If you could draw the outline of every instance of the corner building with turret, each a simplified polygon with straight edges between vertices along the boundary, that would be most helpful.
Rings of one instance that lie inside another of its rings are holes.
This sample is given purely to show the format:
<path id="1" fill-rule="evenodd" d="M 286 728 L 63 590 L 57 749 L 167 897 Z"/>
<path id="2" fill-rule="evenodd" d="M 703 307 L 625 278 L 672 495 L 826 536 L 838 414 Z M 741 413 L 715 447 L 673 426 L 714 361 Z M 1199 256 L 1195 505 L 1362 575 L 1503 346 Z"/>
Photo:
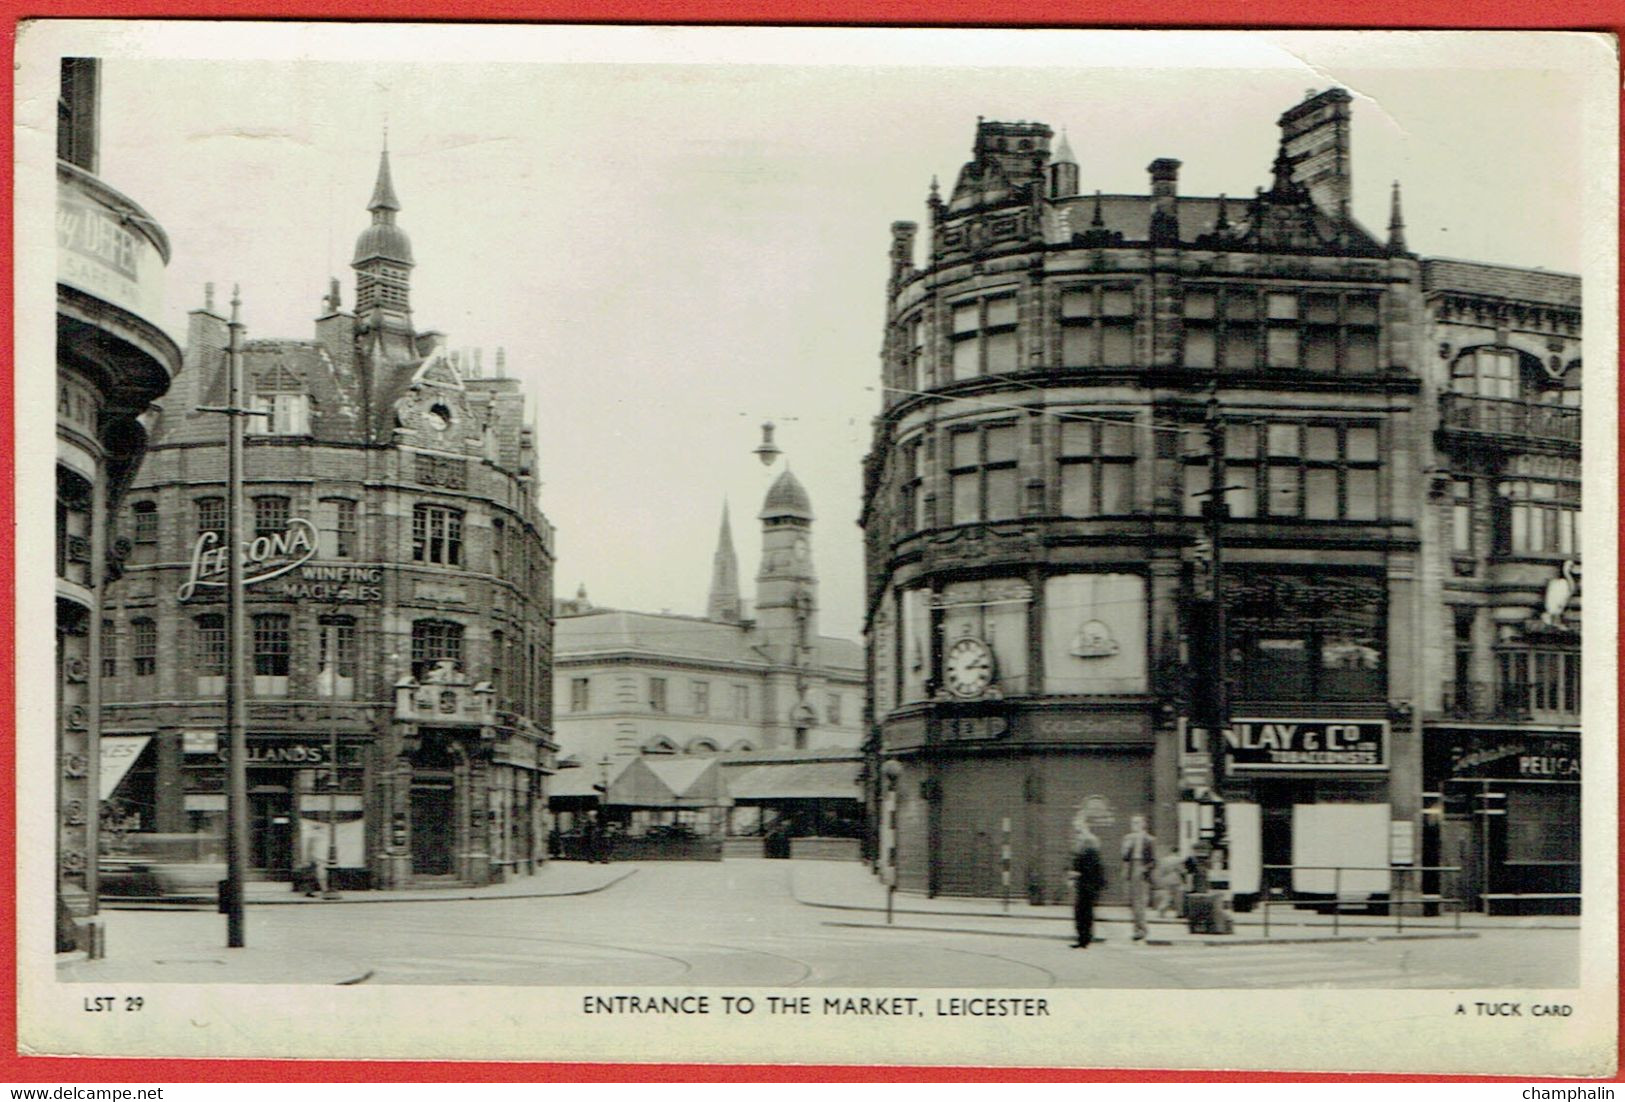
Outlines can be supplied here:
<path id="1" fill-rule="evenodd" d="M 1221 792 L 1229 810 L 1233 889 L 1241 899 L 1259 890 L 1262 864 L 1387 864 L 1394 838 L 1414 835 L 1420 820 L 1418 513 L 1426 433 L 1418 395 L 1419 260 L 1406 250 L 1396 184 L 1388 235 L 1374 235 L 1350 217 L 1350 96 L 1332 88 L 1285 111 L 1269 183 L 1247 198 L 1179 194 L 1179 160 L 1153 161 L 1146 195 L 1086 192 L 1088 165 L 1045 124 L 978 121 L 972 155 L 945 199 L 933 182 L 923 242 L 913 222 L 893 224 L 883 361 L 885 397 L 864 476 L 875 859 L 907 890 L 984 895 L 1010 894 L 1043 903 L 1065 900 L 1073 824 L 1082 817 L 1102 839 L 1115 901 L 1118 842 L 1135 814 L 1146 814 L 1164 850 L 1195 841 L 1203 743 L 1192 737 L 1206 662 L 1192 611 L 1215 548 L 1202 507 L 1210 492 L 1210 416 L 1217 426 L 1227 518 L 1220 529 L 1232 735 Z"/>
<path id="2" fill-rule="evenodd" d="M 453 351 L 440 333 L 415 328 L 409 294 L 414 260 L 385 152 L 354 254 L 355 309 L 344 310 L 337 279 L 323 299 L 312 339 L 242 339 L 244 404 L 261 414 L 248 420 L 244 463 L 250 867 L 260 878 L 285 879 L 301 866 L 325 866 L 329 843 L 337 847 L 335 886 L 348 889 L 440 882 L 486 883 L 533 869 L 544 854 L 545 778 L 552 768 L 551 695 L 553 533 L 537 502 L 536 451 L 519 381 L 507 377 L 500 350 L 488 375 L 482 357 Z M 184 378 L 159 407 L 147 462 L 128 492 L 118 523 L 132 550 L 102 612 L 103 747 L 117 747 L 116 776 L 103 775 L 104 797 L 122 829 L 141 832 L 224 834 L 226 769 L 223 749 L 226 624 L 222 560 L 207 551 L 225 544 L 225 417 L 201 408 L 225 406 L 227 351 L 234 321 L 211 291 L 189 320 Z"/>

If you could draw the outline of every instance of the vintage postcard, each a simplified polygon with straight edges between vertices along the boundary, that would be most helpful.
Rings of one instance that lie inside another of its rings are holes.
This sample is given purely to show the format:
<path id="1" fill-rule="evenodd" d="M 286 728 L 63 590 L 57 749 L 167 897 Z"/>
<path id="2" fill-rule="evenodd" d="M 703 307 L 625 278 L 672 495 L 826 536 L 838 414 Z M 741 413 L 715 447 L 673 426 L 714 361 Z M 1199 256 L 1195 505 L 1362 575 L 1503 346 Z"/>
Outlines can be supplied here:
<path id="1" fill-rule="evenodd" d="M 1153 32 L 38 21 L 21 28 L 17 75 L 19 1038 L 31 1054 L 907 1064 L 1609 1075 L 1617 1052 L 1615 625 L 1618 63 L 1613 40 L 1588 34 Z"/>

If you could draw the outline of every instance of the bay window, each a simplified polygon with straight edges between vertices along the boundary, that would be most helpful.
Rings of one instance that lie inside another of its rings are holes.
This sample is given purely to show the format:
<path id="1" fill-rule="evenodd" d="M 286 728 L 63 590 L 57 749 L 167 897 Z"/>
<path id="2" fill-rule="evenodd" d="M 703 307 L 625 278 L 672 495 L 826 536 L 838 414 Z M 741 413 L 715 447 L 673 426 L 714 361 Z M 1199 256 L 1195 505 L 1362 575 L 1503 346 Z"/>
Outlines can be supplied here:
<path id="1" fill-rule="evenodd" d="M 951 307 L 952 379 L 956 381 L 987 375 L 1010 373 L 1017 369 L 1017 302 L 1013 293 L 955 302 Z"/>
<path id="2" fill-rule="evenodd" d="M 1184 362 L 1188 367 L 1249 371 L 1263 364 L 1274 369 L 1303 370 L 1326 374 L 1367 375 L 1376 373 L 1378 365 L 1378 295 L 1362 291 L 1268 291 L 1261 294 L 1254 288 L 1187 287 L 1184 302 Z"/>
<path id="3" fill-rule="evenodd" d="M 951 524 L 962 524 L 1015 518 L 1019 510 L 1017 458 L 1018 428 L 1013 422 L 954 430 L 950 435 Z"/>
<path id="4" fill-rule="evenodd" d="M 1072 517 L 1087 517 L 1129 514 L 1135 512 L 1134 489 L 1135 463 L 1134 426 L 1131 422 L 1063 420 L 1059 426 L 1060 437 L 1058 454 L 1061 515 Z"/>
<path id="5" fill-rule="evenodd" d="M 1498 511 L 1496 529 L 1497 551 L 1503 554 L 1573 555 L 1577 547 L 1580 489 L 1578 483 L 1530 479 L 1507 479 L 1498 483 Z"/>
<path id="6" fill-rule="evenodd" d="M 1226 426 L 1224 471 L 1227 502 L 1233 517 L 1271 516 L 1315 519 L 1374 520 L 1379 514 L 1379 436 L 1377 427 L 1354 424 L 1304 424 L 1291 421 Z M 1184 512 L 1188 515 L 1201 515 L 1211 479 L 1204 434 L 1193 432 L 1186 435 Z"/>
<path id="7" fill-rule="evenodd" d="M 1126 366 L 1134 362 L 1134 339 L 1135 319 L 1133 287 L 1083 286 L 1062 290 L 1060 303 L 1062 367 Z"/>

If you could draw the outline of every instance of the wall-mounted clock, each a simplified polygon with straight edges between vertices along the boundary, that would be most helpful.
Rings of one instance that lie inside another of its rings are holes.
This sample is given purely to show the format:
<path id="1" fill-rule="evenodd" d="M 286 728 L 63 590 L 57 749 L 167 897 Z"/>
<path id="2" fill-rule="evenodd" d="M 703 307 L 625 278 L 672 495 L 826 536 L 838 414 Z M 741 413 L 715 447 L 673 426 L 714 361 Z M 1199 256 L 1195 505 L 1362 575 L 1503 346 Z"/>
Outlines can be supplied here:
<path id="1" fill-rule="evenodd" d="M 994 655 L 987 643 L 977 638 L 967 637 L 955 641 L 948 649 L 943 660 L 943 674 L 945 687 L 955 696 L 970 699 L 982 696 L 991 685 L 994 677 Z"/>

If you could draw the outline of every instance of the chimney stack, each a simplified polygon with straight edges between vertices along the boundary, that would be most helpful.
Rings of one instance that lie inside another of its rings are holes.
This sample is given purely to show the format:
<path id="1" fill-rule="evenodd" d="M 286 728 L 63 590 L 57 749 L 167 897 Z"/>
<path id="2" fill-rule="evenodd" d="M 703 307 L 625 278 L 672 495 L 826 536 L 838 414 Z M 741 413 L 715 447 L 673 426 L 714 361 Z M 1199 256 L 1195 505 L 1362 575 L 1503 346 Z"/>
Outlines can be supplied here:
<path id="1" fill-rule="evenodd" d="M 1182 164 L 1178 159 L 1158 158 L 1147 167 L 1151 180 L 1152 208 L 1149 233 L 1150 241 L 1153 246 L 1173 247 L 1179 243 L 1179 225 L 1177 209 L 1177 194 L 1178 172 Z"/>

